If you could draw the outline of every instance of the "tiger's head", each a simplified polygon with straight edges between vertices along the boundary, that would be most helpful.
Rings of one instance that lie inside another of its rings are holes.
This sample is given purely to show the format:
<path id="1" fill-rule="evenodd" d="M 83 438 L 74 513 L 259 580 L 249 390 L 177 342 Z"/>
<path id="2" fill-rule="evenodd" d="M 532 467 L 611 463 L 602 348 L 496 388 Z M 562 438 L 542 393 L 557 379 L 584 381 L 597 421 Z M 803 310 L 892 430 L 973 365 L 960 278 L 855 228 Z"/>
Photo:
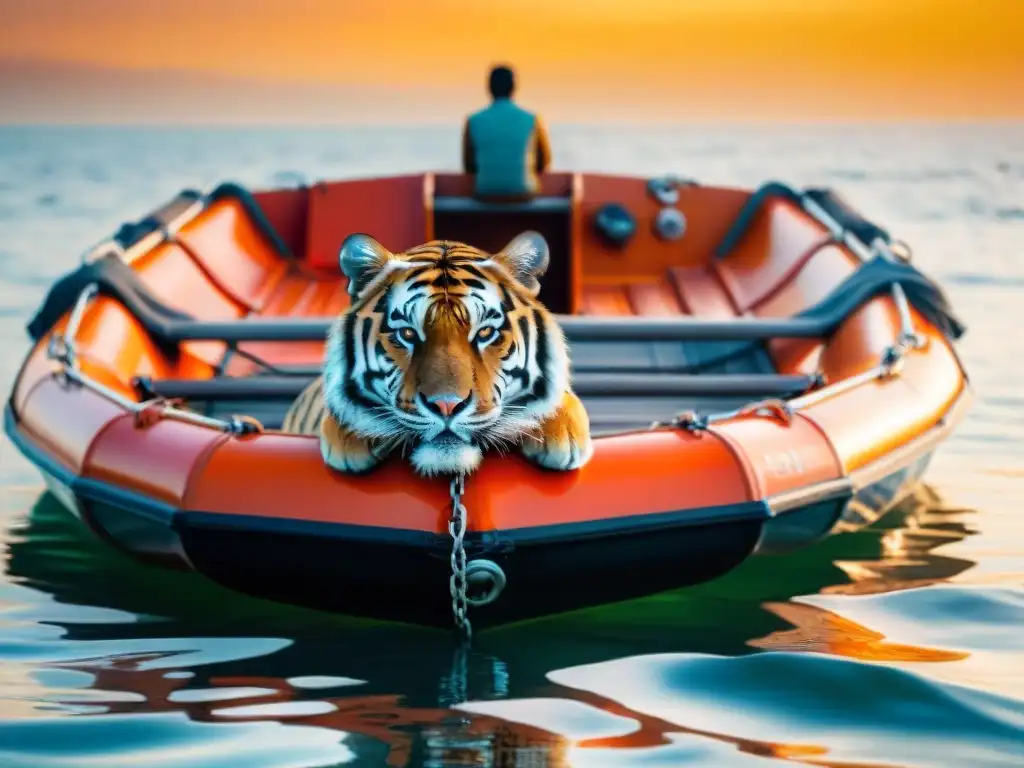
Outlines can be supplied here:
<path id="1" fill-rule="evenodd" d="M 539 233 L 528 231 L 517 236 L 498 253 L 490 254 L 462 243 L 435 240 L 396 255 L 366 234 L 350 234 L 339 251 L 340 267 L 347 278 L 351 304 L 333 323 L 327 341 L 323 373 L 325 404 L 340 423 L 386 450 L 411 448 L 410 460 L 417 471 L 425 475 L 472 471 L 480 464 L 483 449 L 500 449 L 518 440 L 556 410 L 569 383 L 569 359 L 565 337 L 551 313 L 538 301 L 539 281 L 550 261 L 547 243 Z"/>

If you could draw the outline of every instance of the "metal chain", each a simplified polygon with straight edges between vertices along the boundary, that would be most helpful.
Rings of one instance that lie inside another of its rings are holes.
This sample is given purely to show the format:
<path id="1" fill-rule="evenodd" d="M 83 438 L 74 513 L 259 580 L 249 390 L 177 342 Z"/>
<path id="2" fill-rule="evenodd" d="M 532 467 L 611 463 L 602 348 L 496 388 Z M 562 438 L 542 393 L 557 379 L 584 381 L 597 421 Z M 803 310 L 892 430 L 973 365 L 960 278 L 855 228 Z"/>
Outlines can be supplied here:
<path id="1" fill-rule="evenodd" d="M 450 491 L 452 510 L 448 528 L 453 541 L 450 559 L 452 572 L 449 582 L 454 621 L 457 628 L 469 639 L 472 633 L 472 627 L 467 615 L 468 605 L 467 599 L 466 556 L 463 543 L 466 527 L 467 510 L 462 501 L 464 490 L 464 475 L 460 473 L 451 479 Z"/>

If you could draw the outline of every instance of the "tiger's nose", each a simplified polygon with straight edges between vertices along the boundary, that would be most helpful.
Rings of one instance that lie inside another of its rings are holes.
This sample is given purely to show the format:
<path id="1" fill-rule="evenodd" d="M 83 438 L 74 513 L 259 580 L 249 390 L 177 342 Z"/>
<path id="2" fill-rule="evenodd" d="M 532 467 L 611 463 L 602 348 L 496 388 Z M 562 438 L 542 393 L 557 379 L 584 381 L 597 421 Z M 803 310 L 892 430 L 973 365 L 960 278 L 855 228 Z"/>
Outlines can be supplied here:
<path id="1" fill-rule="evenodd" d="M 458 407 L 465 403 L 469 396 L 463 397 L 455 393 L 441 393 L 443 394 L 433 395 L 426 398 L 429 405 L 436 409 L 446 418 L 450 418 L 454 413 Z"/>

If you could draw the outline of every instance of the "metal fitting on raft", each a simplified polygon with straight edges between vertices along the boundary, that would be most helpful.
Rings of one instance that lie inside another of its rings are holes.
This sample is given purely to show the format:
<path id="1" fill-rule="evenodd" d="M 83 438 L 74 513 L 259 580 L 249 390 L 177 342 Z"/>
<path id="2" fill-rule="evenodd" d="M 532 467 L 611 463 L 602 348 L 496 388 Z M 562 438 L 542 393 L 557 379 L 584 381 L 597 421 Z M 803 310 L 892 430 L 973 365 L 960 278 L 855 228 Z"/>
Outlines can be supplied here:
<path id="1" fill-rule="evenodd" d="M 466 576 L 467 588 L 466 601 L 473 606 L 482 606 L 492 603 L 502 592 L 506 584 L 506 578 L 505 574 L 499 565 L 491 560 L 483 559 L 474 559 L 466 565 Z"/>
<path id="2" fill-rule="evenodd" d="M 696 182 L 689 179 L 683 179 L 671 175 L 663 177 L 650 179 L 647 183 L 647 192 L 662 206 L 657 214 L 652 225 L 655 235 L 662 241 L 674 241 L 679 239 L 685 234 L 687 221 L 683 213 L 674 207 L 679 201 L 680 197 L 679 187 L 683 185 L 688 186 L 695 186 Z"/>
<path id="3" fill-rule="evenodd" d="M 665 207 L 660 210 L 655 219 L 654 224 L 655 231 L 660 239 L 668 241 L 677 240 L 681 238 L 685 232 L 686 228 L 686 220 L 684 215 L 677 209 L 669 207 Z"/>

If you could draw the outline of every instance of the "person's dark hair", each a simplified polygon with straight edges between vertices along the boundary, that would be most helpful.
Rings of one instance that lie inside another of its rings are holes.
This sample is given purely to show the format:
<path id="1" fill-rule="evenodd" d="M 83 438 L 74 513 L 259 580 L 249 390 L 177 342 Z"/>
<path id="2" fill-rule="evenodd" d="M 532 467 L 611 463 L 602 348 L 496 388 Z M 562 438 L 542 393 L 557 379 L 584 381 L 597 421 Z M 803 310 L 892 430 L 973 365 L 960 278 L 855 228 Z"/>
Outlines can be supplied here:
<path id="1" fill-rule="evenodd" d="M 515 77 L 511 68 L 503 65 L 495 66 L 491 71 L 489 77 L 489 89 L 493 98 L 505 98 L 509 97 L 513 94 L 515 86 Z"/>

